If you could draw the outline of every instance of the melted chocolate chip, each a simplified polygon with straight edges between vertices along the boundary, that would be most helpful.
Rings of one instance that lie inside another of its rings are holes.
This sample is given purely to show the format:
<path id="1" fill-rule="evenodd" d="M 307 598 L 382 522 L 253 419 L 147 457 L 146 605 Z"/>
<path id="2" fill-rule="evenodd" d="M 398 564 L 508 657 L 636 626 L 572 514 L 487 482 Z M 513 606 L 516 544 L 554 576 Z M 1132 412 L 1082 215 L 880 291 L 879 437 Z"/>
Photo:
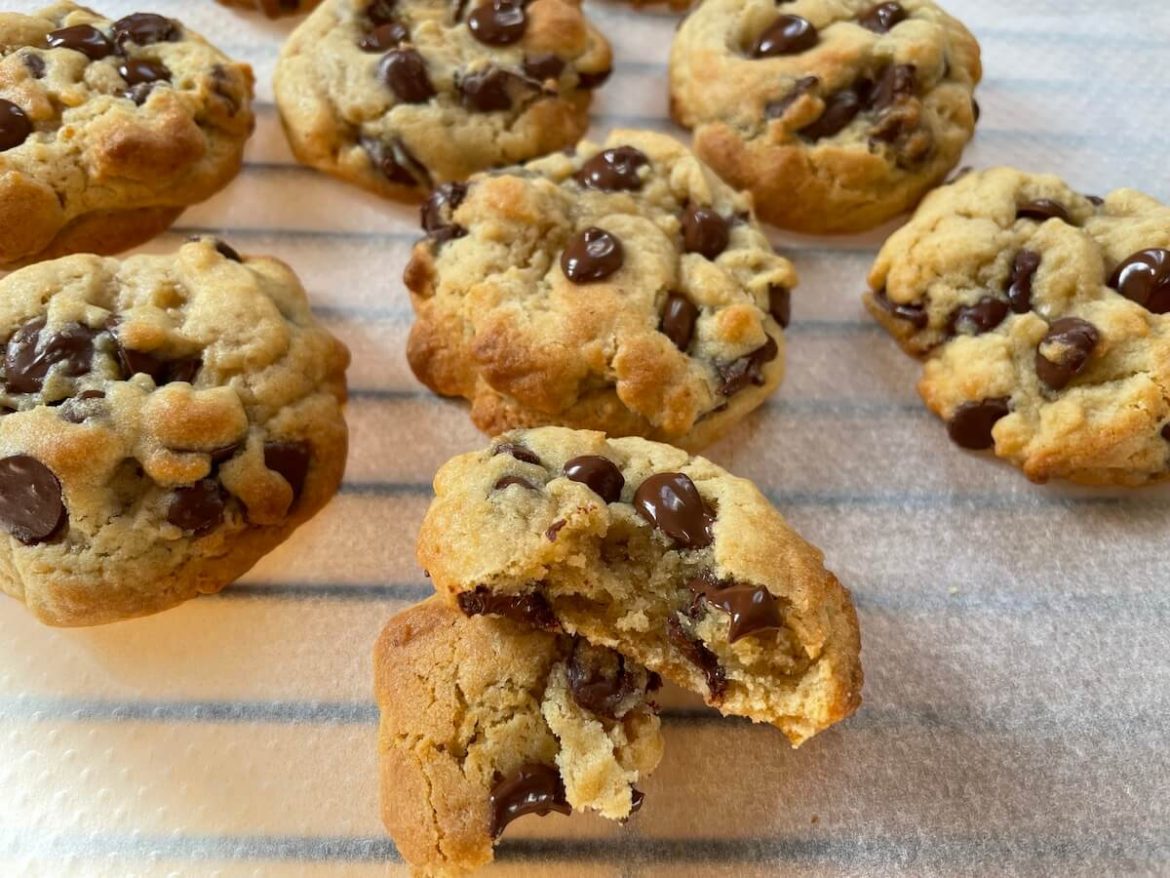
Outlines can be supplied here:
<path id="1" fill-rule="evenodd" d="M 1086 195 L 1085 198 L 1092 204 L 1097 207 L 1103 206 L 1104 202 L 1104 198 L 1096 195 Z"/>
<path id="2" fill-rule="evenodd" d="M 105 393 L 98 390 L 87 390 L 81 392 L 77 396 L 63 401 L 59 410 L 61 418 L 70 423 L 79 424 L 98 413 L 101 404 L 89 401 L 105 399 Z"/>
<path id="3" fill-rule="evenodd" d="M 897 103 L 914 96 L 917 91 L 917 79 L 915 65 L 888 65 L 880 74 L 870 96 L 869 104 L 871 109 L 878 113 L 882 113 Z M 900 126 L 892 126 L 892 131 L 879 131 L 877 135 L 880 139 L 889 141 L 895 139 L 900 130 Z"/>
<path id="4" fill-rule="evenodd" d="M 566 66 L 566 62 L 555 53 L 544 53 L 532 53 L 524 57 L 523 68 L 526 75 L 538 81 L 557 80 Z"/>
<path id="5" fill-rule="evenodd" d="M 908 18 L 908 13 L 898 2 L 886 2 L 875 6 L 859 17 L 858 22 L 862 27 L 877 33 L 883 34 L 888 32 L 895 26 Z"/>
<path id="6" fill-rule="evenodd" d="M 14 148 L 24 143 L 33 131 L 32 123 L 23 109 L 14 103 L 4 99 L 0 99 L 0 152 Z"/>
<path id="7" fill-rule="evenodd" d="M 651 165 L 648 158 L 642 151 L 630 146 L 623 146 L 604 150 L 585 162 L 575 176 L 578 183 L 583 186 L 603 191 L 636 191 L 641 189 L 643 180 L 639 173 L 640 169 Z"/>
<path id="8" fill-rule="evenodd" d="M 566 678 L 572 696 L 581 707 L 599 716 L 616 720 L 623 701 L 640 688 L 636 673 L 627 668 L 625 657 L 611 649 L 593 646 L 581 638 L 576 638 L 566 665 Z"/>
<path id="9" fill-rule="evenodd" d="M 4 355 L 5 385 L 9 393 L 34 393 L 40 391 L 51 368 L 59 365 L 59 371 L 63 376 L 78 377 L 87 374 L 91 368 L 94 351 L 94 331 L 78 323 L 69 323 L 49 331 L 45 330 L 46 322 L 44 318 L 37 318 L 22 325 L 8 342 Z"/>
<path id="10" fill-rule="evenodd" d="M 973 118 L 976 123 L 981 119 L 981 106 L 975 98 L 971 98 L 971 106 Z"/>
<path id="11" fill-rule="evenodd" d="M 53 472 L 41 462 L 27 455 L 15 455 L 0 460 L 0 527 L 24 544 L 31 545 L 46 542 L 61 532 L 68 523 L 67 511 L 63 501 L 61 484 Z"/>
<path id="12" fill-rule="evenodd" d="M 493 449 L 493 455 L 503 454 L 507 454 L 520 461 L 537 465 L 542 465 L 542 461 L 535 453 L 521 445 L 514 443 L 502 443 Z"/>
<path id="13" fill-rule="evenodd" d="M 518 486 L 530 491 L 536 491 L 539 489 L 528 480 L 518 476 L 509 475 L 500 478 L 494 485 L 494 490 L 502 490 L 510 486 Z"/>
<path id="14" fill-rule="evenodd" d="M 795 54 L 806 51 L 818 43 L 818 32 L 811 22 L 799 16 L 786 14 L 780 16 L 761 34 L 752 47 L 751 54 L 753 58 L 761 58 Z"/>
<path id="15" fill-rule="evenodd" d="M 242 263 L 242 258 L 236 250 L 225 242 L 219 239 L 215 239 L 214 247 L 217 252 L 225 258 L 233 262 Z"/>
<path id="16" fill-rule="evenodd" d="M 406 103 L 423 103 L 435 96 L 436 92 L 428 76 L 426 63 L 421 54 L 414 48 L 392 50 L 387 53 L 379 64 L 379 76 L 387 84 L 400 100 Z"/>
<path id="17" fill-rule="evenodd" d="M 801 97 L 812 92 L 819 84 L 819 79 L 814 76 L 807 76 L 796 81 L 791 91 L 784 97 L 765 104 L 764 113 L 765 118 L 772 119 L 781 118 L 794 103 Z"/>
<path id="18" fill-rule="evenodd" d="M 81 53 L 91 60 L 99 60 L 113 53 L 114 47 L 109 38 L 100 30 L 90 25 L 82 24 L 51 31 L 46 38 L 46 45 L 51 49 L 62 48 L 73 50 Z"/>
<path id="19" fill-rule="evenodd" d="M 35 79 L 42 79 L 46 71 L 46 66 L 44 58 L 38 53 L 34 52 L 28 52 L 22 55 L 22 60 L 30 75 Z"/>
<path id="20" fill-rule="evenodd" d="M 265 466 L 283 477 L 292 489 L 294 502 L 301 496 L 311 461 L 311 448 L 306 441 L 267 441 L 264 446 L 264 458 Z"/>
<path id="21" fill-rule="evenodd" d="M 631 802 L 630 815 L 638 813 L 641 809 L 644 803 L 645 797 L 645 793 L 635 788 L 631 788 Z"/>
<path id="22" fill-rule="evenodd" d="M 604 84 L 609 79 L 612 74 L 612 68 L 596 72 L 578 71 L 578 88 L 585 90 L 592 90 L 597 88 Z"/>
<path id="23" fill-rule="evenodd" d="M 680 351 L 686 351 L 692 339 L 699 310 L 686 296 L 678 293 L 670 293 L 665 304 L 659 330 L 670 339 Z"/>
<path id="24" fill-rule="evenodd" d="M 1040 221 L 1055 218 L 1069 224 L 1073 224 L 1071 219 L 1065 207 L 1059 203 L 1050 199 L 1042 198 L 1029 201 L 1021 205 L 1017 209 L 1016 219 L 1026 219 Z"/>
<path id="25" fill-rule="evenodd" d="M 497 67 L 488 67 L 462 77 L 459 83 L 462 103 L 467 109 L 478 112 L 496 112 L 509 110 L 513 107 L 515 98 L 538 90 L 539 86 L 535 81 Z"/>
<path id="26" fill-rule="evenodd" d="M 359 48 L 368 52 L 378 52 L 393 48 L 409 39 L 409 29 L 398 21 L 389 21 L 376 27 L 371 31 L 362 36 L 358 43 Z"/>
<path id="27" fill-rule="evenodd" d="M 889 299 L 884 287 L 873 294 L 874 301 L 883 309 L 898 319 L 906 321 L 918 329 L 924 329 L 930 321 L 924 305 L 920 303 L 912 303 L 908 304 L 896 303 Z"/>
<path id="28" fill-rule="evenodd" d="M 363 136 L 360 141 L 362 147 L 370 157 L 371 161 L 389 182 L 415 188 L 431 188 L 431 177 L 429 171 L 415 158 L 402 141 L 396 138 L 387 143 L 368 137 Z"/>
<path id="29" fill-rule="evenodd" d="M 226 501 L 223 489 L 215 479 L 207 478 L 188 486 L 180 487 L 173 492 L 167 508 L 167 518 L 168 522 L 197 536 L 205 534 L 213 530 L 222 523 Z"/>
<path id="30" fill-rule="evenodd" d="M 1167 423 L 1162 429 L 1160 434 L 1164 440 L 1170 441 L 1170 423 Z"/>
<path id="31" fill-rule="evenodd" d="M 564 475 L 571 480 L 584 484 L 607 503 L 615 503 L 620 501 L 621 493 L 625 483 L 625 479 L 619 468 L 607 458 L 595 455 L 586 455 L 573 458 L 564 465 Z"/>
<path id="32" fill-rule="evenodd" d="M 467 17 L 468 26 L 475 38 L 484 44 L 497 46 L 515 43 L 523 37 L 527 26 L 527 19 L 524 5 L 516 0 L 492 0 L 477 7 Z"/>
<path id="33" fill-rule="evenodd" d="M 1021 250 L 1015 257 L 1009 280 L 1007 294 L 1012 311 L 1019 314 L 1028 312 L 1031 308 L 1032 288 L 1033 278 L 1041 263 L 1041 257 L 1039 253 L 1028 250 Z"/>
<path id="34" fill-rule="evenodd" d="M 1062 390 L 1087 365 L 1090 355 L 1100 339 L 1099 330 L 1089 322 L 1077 317 L 1066 317 L 1053 322 L 1038 347 L 1035 358 L 1035 366 L 1039 379 L 1052 390 Z"/>
<path id="35" fill-rule="evenodd" d="M 473 591 L 460 593 L 457 597 L 457 602 L 461 611 L 468 617 L 479 615 L 492 615 L 501 616 L 522 624 L 544 630 L 557 630 L 560 626 L 546 598 L 539 592 L 511 595 L 495 595 L 485 585 L 479 585 Z"/>
<path id="36" fill-rule="evenodd" d="M 555 542 L 560 531 L 568 523 L 564 520 L 556 520 L 545 530 L 545 537 L 551 542 Z"/>
<path id="37" fill-rule="evenodd" d="M 158 386 L 176 382 L 194 383 L 195 378 L 202 365 L 202 359 L 197 356 L 165 360 L 153 354 L 129 349 L 125 347 L 118 340 L 117 347 L 118 358 L 126 378 L 140 373 L 150 376 Z"/>
<path id="38" fill-rule="evenodd" d="M 590 227 L 571 238 L 561 255 L 561 266 L 564 274 L 572 283 L 583 284 L 601 280 L 615 273 L 621 268 L 624 261 L 624 252 L 620 240 L 609 232 L 597 227 Z"/>
<path id="39" fill-rule="evenodd" d="M 1108 285 L 1125 297 L 1143 306 L 1152 313 L 1159 314 L 1170 313 L 1170 250 L 1157 248 L 1138 251 L 1119 264 L 1110 277 Z"/>
<path id="40" fill-rule="evenodd" d="M 695 598 L 721 610 L 730 616 L 728 639 L 733 643 L 744 637 L 764 631 L 779 629 L 782 625 L 779 600 L 766 587 L 734 582 L 727 583 L 715 582 L 708 578 L 699 577 L 691 580 L 688 586 Z"/>
<path id="41" fill-rule="evenodd" d="M 162 81 L 171 81 L 171 71 L 160 62 L 144 59 L 126 59 L 117 66 L 118 72 L 129 86 L 133 86 Z"/>
<path id="42" fill-rule="evenodd" d="M 119 52 L 124 53 L 127 42 L 142 46 L 162 42 L 174 42 L 180 39 L 181 31 L 177 23 L 165 17 L 151 13 L 134 13 L 114 22 L 111 29 L 114 42 Z"/>
<path id="43" fill-rule="evenodd" d="M 685 253 L 698 253 L 712 261 L 725 250 L 729 242 L 729 225 L 726 219 L 712 208 L 688 205 L 683 214 L 681 221 Z"/>
<path id="44" fill-rule="evenodd" d="M 817 140 L 836 135 L 851 123 L 860 112 L 863 104 L 862 97 L 855 88 L 845 88 L 828 96 L 824 101 L 824 109 L 820 117 L 798 131 L 800 135 L 810 140 Z"/>
<path id="45" fill-rule="evenodd" d="M 468 190 L 467 183 L 449 182 L 441 185 L 433 191 L 421 208 L 421 225 L 431 239 L 440 245 L 450 240 L 465 236 L 468 232 L 465 228 L 451 221 L 450 217 L 456 208 L 463 202 Z"/>
<path id="46" fill-rule="evenodd" d="M 716 517 L 707 505 L 691 479 L 684 474 L 667 472 L 650 476 L 638 487 L 634 497 L 634 506 L 642 517 L 665 534 L 678 549 L 698 549 L 708 547 L 713 541 L 712 527 Z"/>
<path id="47" fill-rule="evenodd" d="M 376 25 L 388 23 L 394 20 L 396 3 L 396 0 L 375 0 L 366 7 L 366 15 L 370 21 Z"/>
<path id="48" fill-rule="evenodd" d="M 207 451 L 212 464 L 217 467 L 222 464 L 233 458 L 243 445 L 237 442 Z"/>
<path id="49" fill-rule="evenodd" d="M 1009 305 L 1005 300 L 986 295 L 973 305 L 957 307 L 948 318 L 947 329 L 949 334 L 979 335 L 998 327 L 1006 318 L 1010 310 Z"/>
<path id="50" fill-rule="evenodd" d="M 775 321 L 783 328 L 787 328 L 791 319 L 791 291 L 786 287 L 772 284 L 769 288 L 769 310 Z"/>
<path id="51" fill-rule="evenodd" d="M 716 366 L 723 382 L 719 389 L 719 393 L 724 396 L 731 396 L 743 390 L 749 385 L 762 386 L 765 382 L 763 371 L 764 365 L 778 357 L 778 346 L 772 337 L 768 336 L 764 345 L 744 357 L 730 363 Z"/>
<path id="52" fill-rule="evenodd" d="M 996 422 L 1010 413 L 1009 398 L 992 398 L 978 401 L 964 403 L 957 407 L 947 424 L 948 434 L 953 442 L 963 448 L 971 450 L 984 450 L 993 447 L 992 429 Z"/>
<path id="53" fill-rule="evenodd" d="M 670 642 L 682 655 L 687 660 L 700 669 L 706 679 L 709 692 L 709 701 L 720 701 L 726 692 L 727 684 L 725 672 L 719 664 L 718 657 L 699 640 L 688 634 L 678 619 L 673 617 L 667 622 L 667 635 Z"/>
<path id="54" fill-rule="evenodd" d="M 555 767 L 537 763 L 524 764 L 513 776 L 496 782 L 489 795 L 489 806 L 491 814 L 490 832 L 493 838 L 498 838 L 512 821 L 522 816 L 535 813 L 543 817 L 553 811 L 565 815 L 571 814 L 571 808 L 566 799 L 563 782 L 558 771 Z"/>

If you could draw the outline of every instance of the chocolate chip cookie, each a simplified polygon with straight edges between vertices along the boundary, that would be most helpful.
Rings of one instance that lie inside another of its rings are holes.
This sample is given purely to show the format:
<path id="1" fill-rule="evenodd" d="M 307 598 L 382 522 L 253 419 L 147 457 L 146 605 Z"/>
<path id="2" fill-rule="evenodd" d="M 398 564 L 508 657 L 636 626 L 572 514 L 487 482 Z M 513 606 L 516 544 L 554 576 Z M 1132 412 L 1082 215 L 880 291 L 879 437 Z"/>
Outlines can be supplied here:
<path id="1" fill-rule="evenodd" d="M 911 222 L 888 240 L 871 271 L 866 306 L 910 354 L 926 360 L 919 389 L 929 408 L 945 420 L 950 438 L 964 449 L 989 449 L 1017 465 L 1035 482 L 1056 478 L 1097 485 L 1139 485 L 1170 478 L 1170 208 L 1134 190 L 1121 189 L 1103 198 L 1081 194 L 1056 177 L 1002 168 L 967 175 L 926 198 Z"/>
<path id="2" fill-rule="evenodd" d="M 276 98 L 292 148 L 299 160 L 389 197 L 415 199 L 442 182 L 463 180 L 476 171 L 531 159 L 575 142 L 585 130 L 592 89 L 600 85 L 611 71 L 611 54 L 608 42 L 585 20 L 578 0 L 473 0 L 469 3 L 437 0 L 326 0 L 293 34 L 282 51 L 275 78 Z"/>
<path id="3" fill-rule="evenodd" d="M 729 187 L 674 139 L 649 132 L 615 131 L 603 147 L 583 142 L 576 150 L 437 189 L 421 210 L 426 237 L 415 246 L 405 277 L 418 316 L 408 342 L 408 358 L 417 377 L 437 393 L 470 399 L 473 422 L 491 435 L 516 426 L 555 424 L 604 430 L 612 435 L 641 435 L 696 449 L 710 442 L 765 399 L 780 383 L 784 369 L 784 339 L 796 275 L 790 263 L 775 253 L 752 216 L 749 199 Z"/>
<path id="4" fill-rule="evenodd" d="M 435 477 L 436 496 L 427 513 L 418 539 L 418 557 L 439 591 L 467 615 L 496 615 L 585 637 L 591 643 L 612 648 L 699 695 L 723 712 L 777 725 L 795 745 L 854 712 L 859 703 L 862 678 L 857 619 L 848 593 L 822 565 L 822 554 L 796 534 L 752 484 L 679 449 L 637 438 L 608 439 L 600 433 L 550 427 L 504 434 L 486 450 L 455 457 Z"/>
<path id="5" fill-rule="evenodd" d="M 225 243 L 203 238 L 168 256 L 136 256 L 123 260 L 78 254 L 20 269 L 0 282 L 0 589 L 23 601 L 40 620 L 55 625 L 97 624 L 163 610 L 199 594 L 215 592 L 236 578 L 321 508 L 336 491 L 345 465 L 347 434 L 342 412 L 348 351 L 315 322 L 303 290 L 290 269 L 273 259 L 242 257 Z"/>
<path id="6" fill-rule="evenodd" d="M 301 14 L 316 8 L 321 0 L 218 0 L 222 5 L 253 11 L 261 12 L 269 18 L 276 18 Z"/>
<path id="7" fill-rule="evenodd" d="M 965 27 L 929 0 L 875 3 L 871 0 L 707 0 L 695 8 L 677 33 L 669 63 L 672 113 L 679 123 L 694 130 L 694 150 L 732 185 L 752 191 L 761 218 L 786 228 L 815 233 L 853 232 L 870 228 L 908 209 L 948 174 L 972 135 L 979 112 L 972 93 L 981 76 L 979 45 Z"/>
<path id="8" fill-rule="evenodd" d="M 0 266 L 8 267 L 73 252 L 112 253 L 142 243 L 168 227 L 186 206 L 206 199 L 231 181 L 240 168 L 244 144 L 253 129 L 251 69 L 223 55 L 180 22 L 151 13 L 135 13 L 114 21 L 69 2 L 59 2 L 34 15 L 0 12 Z"/>
<path id="9" fill-rule="evenodd" d="M 375 650 L 375 692 L 381 714 L 379 738 L 383 819 L 401 855 L 420 875 L 456 875 L 491 861 L 493 843 L 513 820 L 526 815 L 592 809 L 611 819 L 625 819 L 642 805 L 642 794 L 633 786 L 656 767 L 663 751 L 658 716 L 646 699 L 658 678 L 616 653 L 572 637 L 497 618 L 466 617 L 434 597 L 395 616 L 382 633 Z"/>

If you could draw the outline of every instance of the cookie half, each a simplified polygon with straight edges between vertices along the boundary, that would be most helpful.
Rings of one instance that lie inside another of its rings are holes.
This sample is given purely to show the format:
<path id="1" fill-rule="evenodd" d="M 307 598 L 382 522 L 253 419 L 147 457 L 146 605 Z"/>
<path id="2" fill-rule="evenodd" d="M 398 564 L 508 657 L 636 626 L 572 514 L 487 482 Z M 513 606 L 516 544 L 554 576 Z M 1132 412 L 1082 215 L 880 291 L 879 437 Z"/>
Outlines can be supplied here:
<path id="1" fill-rule="evenodd" d="M 778 4 L 770 0 L 704 0 L 686 18 L 673 43 L 669 70 L 672 114 L 679 123 L 694 130 L 694 148 L 729 184 L 753 192 L 759 215 L 768 222 L 799 231 L 817 233 L 855 232 L 870 228 L 909 209 L 954 167 L 971 136 L 979 113 L 972 93 L 981 76 L 979 45 L 965 27 L 929 0 L 875 3 L 871 0 L 800 0 Z"/>
<path id="2" fill-rule="evenodd" d="M 420 380 L 437 393 L 469 399 L 475 425 L 492 435 L 513 427 L 552 424 L 602 430 L 612 435 L 640 435 L 691 448 L 703 447 L 764 401 L 779 384 L 784 373 L 784 338 L 796 274 L 790 262 L 775 253 L 752 215 L 750 199 L 721 182 L 714 173 L 674 139 L 647 131 L 614 131 L 603 146 L 583 142 L 575 150 L 438 189 L 422 209 L 426 237 L 415 246 L 405 277 L 417 316 L 408 343 L 409 363 Z"/>
<path id="3" fill-rule="evenodd" d="M 1093 485 L 1141 485 L 1170 478 L 1170 208 L 1134 190 L 1120 189 L 1102 198 L 1081 194 L 1056 177 L 1000 168 L 969 174 L 928 196 L 910 222 L 887 241 L 870 273 L 866 306 L 910 354 L 925 359 L 919 390 L 929 408 L 945 421 L 952 441 L 972 450 L 989 449 L 1018 466 L 1035 482 L 1058 478 Z"/>
<path id="4" fill-rule="evenodd" d="M 186 206 L 205 200 L 227 184 L 240 169 L 244 144 L 253 129 L 251 68 L 228 58 L 178 21 L 150 13 L 136 13 L 113 21 L 71 2 L 59 2 L 33 15 L 0 12 L 0 266 L 9 267 L 74 252 L 113 253 L 147 241 L 168 227 Z"/>
<path id="5" fill-rule="evenodd" d="M 494 842 L 513 820 L 526 815 L 589 809 L 611 819 L 625 819 L 642 806 L 642 794 L 633 786 L 655 768 L 663 754 L 659 719 L 646 698 L 657 678 L 620 655 L 569 636 L 543 631 L 505 619 L 466 617 L 434 597 L 396 615 L 382 632 L 375 650 L 375 692 L 381 715 L 379 742 L 383 820 L 401 854 L 419 875 L 458 875 L 491 861 Z"/>
<path id="6" fill-rule="evenodd" d="M 276 99 L 291 146 L 298 160 L 388 197 L 415 199 L 439 183 L 464 179 L 478 171 L 528 160 L 576 142 L 587 127 L 591 91 L 608 77 L 611 67 L 610 45 L 585 19 L 578 0 L 493 0 L 450 3 L 445 0 L 327 0 L 289 37 L 274 74 Z"/>
<path id="7" fill-rule="evenodd" d="M 435 495 L 418 538 L 418 557 L 440 593 L 469 615 L 500 615 L 569 632 L 617 650 L 672 681 L 699 694 L 718 710 L 778 726 L 795 746 L 853 712 L 860 702 L 861 675 L 858 622 L 848 593 L 823 566 L 822 553 L 798 536 L 750 482 L 733 476 L 708 461 L 672 447 L 635 438 L 607 439 L 599 433 L 552 427 L 505 434 L 485 450 L 453 458 L 435 475 Z"/>
<path id="8" fill-rule="evenodd" d="M 0 396 L 0 588 L 24 603 L 41 621 L 56 625 L 91 625 L 155 612 L 228 585 L 320 509 L 336 491 L 345 466 L 347 434 L 342 412 L 348 351 L 315 322 L 299 280 L 285 265 L 269 258 L 243 258 L 224 243 L 204 238 L 168 256 L 134 256 L 123 261 L 80 254 L 24 268 L 0 281 L 0 339 L 4 339 Z"/>

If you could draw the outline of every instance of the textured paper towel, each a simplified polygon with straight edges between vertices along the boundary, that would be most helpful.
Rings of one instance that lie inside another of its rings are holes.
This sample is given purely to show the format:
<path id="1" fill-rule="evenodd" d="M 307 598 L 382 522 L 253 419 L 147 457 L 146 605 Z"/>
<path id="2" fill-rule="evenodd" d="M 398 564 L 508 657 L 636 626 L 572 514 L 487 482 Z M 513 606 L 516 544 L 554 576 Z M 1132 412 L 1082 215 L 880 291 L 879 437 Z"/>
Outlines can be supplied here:
<path id="1" fill-rule="evenodd" d="M 1168 491 L 1098 492 L 1031 486 L 1013 469 L 958 452 L 913 393 L 918 368 L 864 316 L 857 298 L 879 237 L 825 240 L 775 236 L 800 271 L 787 381 L 773 401 L 709 453 L 718 463 L 758 481 L 854 591 L 863 623 L 866 701 L 857 717 L 793 752 L 773 729 L 726 722 L 677 699 L 666 715 L 667 754 L 641 813 L 625 830 L 590 817 L 526 819 L 511 827 L 492 874 L 609 876 L 1016 875 L 1170 874 L 1170 555 Z M 0 875 L 366 876 L 404 873 L 379 822 L 368 649 L 385 618 L 429 590 L 413 560 L 413 541 L 438 463 L 483 442 L 459 406 L 434 400 L 412 378 L 402 356 L 410 309 L 399 277 L 416 230 L 416 213 L 292 165 L 271 101 L 271 72 L 279 43 L 292 25 L 227 11 L 207 0 L 153 0 L 147 7 L 178 17 L 255 66 L 259 81 L 259 124 L 243 175 L 221 196 L 184 214 L 175 230 L 147 249 L 168 251 L 190 232 L 213 229 L 243 251 L 275 253 L 301 273 L 323 319 L 353 348 L 352 458 L 344 491 L 328 509 L 237 587 L 154 618 L 95 630 L 55 631 L 41 627 L 10 601 L 0 599 Z M 965 161 L 980 167 L 1004 162 L 1059 173 L 1086 192 L 1131 185 L 1170 199 L 1165 126 L 1170 64 L 1170 12 L 1161 0 L 950 0 L 985 47 L 984 121 Z M 616 72 L 595 106 L 595 135 L 617 125 L 667 129 L 664 64 L 676 19 L 664 11 L 589 0 L 590 12 L 615 43 Z M 101 8 L 113 17 L 136 9 L 130 2 L 111 0 Z"/>

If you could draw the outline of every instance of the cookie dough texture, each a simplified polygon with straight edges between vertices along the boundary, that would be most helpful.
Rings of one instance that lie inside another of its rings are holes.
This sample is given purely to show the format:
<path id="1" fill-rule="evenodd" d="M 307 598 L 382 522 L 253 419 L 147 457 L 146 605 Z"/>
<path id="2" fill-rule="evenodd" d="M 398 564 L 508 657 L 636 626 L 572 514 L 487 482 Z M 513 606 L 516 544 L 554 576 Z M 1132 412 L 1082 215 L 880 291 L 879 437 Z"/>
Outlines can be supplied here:
<path id="1" fill-rule="evenodd" d="M 776 725 L 796 745 L 852 713 L 860 702 L 862 677 L 858 623 L 848 592 L 822 564 L 822 553 L 798 536 L 751 483 L 676 448 L 635 438 L 608 439 L 599 433 L 550 427 L 505 434 L 489 449 L 456 457 L 440 468 L 434 483 L 436 496 L 424 519 L 417 554 L 439 592 L 466 611 L 493 610 L 486 596 L 527 596 L 527 602 L 546 605 L 564 630 L 616 650 L 679 685 L 697 693 L 722 712 Z M 566 475 L 568 469 L 582 479 L 579 457 L 604 458 L 622 477 L 597 478 L 609 466 L 593 463 L 588 484 Z M 682 483 L 680 490 L 651 490 L 664 477 Z M 647 505 L 659 517 L 657 526 L 646 515 Z"/>
<path id="2" fill-rule="evenodd" d="M 988 448 L 1021 468 L 1034 482 L 1057 478 L 1095 485 L 1139 485 L 1168 478 L 1170 469 L 1170 313 L 1170 208 L 1134 190 L 1120 189 L 1101 199 L 1081 194 L 1056 177 L 1002 168 L 969 174 L 928 196 L 910 222 L 887 241 L 871 271 L 866 306 L 908 352 L 925 360 L 919 390 L 929 408 L 946 421 L 953 439 L 968 448 Z"/>
<path id="3" fill-rule="evenodd" d="M 557 154 L 516 169 L 476 176 L 465 187 L 437 191 L 423 212 L 430 234 L 416 245 L 405 276 L 417 317 L 408 342 L 409 363 L 419 379 L 438 394 L 468 398 L 475 425 L 492 435 L 513 427 L 554 424 L 602 430 L 612 435 L 640 435 L 695 449 L 710 443 L 769 396 L 782 380 L 789 295 L 797 280 L 792 264 L 775 253 L 751 213 L 750 199 L 730 188 L 674 139 L 647 131 L 614 131 L 603 147 L 583 141 L 572 154 Z M 571 281 L 564 266 L 566 252 L 592 227 L 617 239 L 621 253 L 618 270 L 597 281 Z M 689 221 L 700 210 L 711 227 Z"/>
<path id="4" fill-rule="evenodd" d="M 611 69 L 611 55 L 608 41 L 586 21 L 577 0 L 535 0 L 525 5 L 504 0 L 451 3 L 440 0 L 402 0 L 391 5 L 383 0 L 326 0 L 292 35 L 283 49 L 275 73 L 276 99 L 291 146 L 300 161 L 388 197 L 415 199 L 440 182 L 463 179 L 480 170 L 521 162 L 576 142 L 586 130 L 592 88 L 601 84 Z M 472 33 L 471 20 L 493 21 L 499 15 L 513 23 L 502 33 L 493 25 L 478 29 L 497 42 L 484 42 Z"/>
<path id="5" fill-rule="evenodd" d="M 771 0 L 704 0 L 683 23 L 672 46 L 669 68 L 672 114 L 681 125 L 694 130 L 694 151 L 732 185 L 752 192 L 761 218 L 782 227 L 810 233 L 841 233 L 866 230 L 909 209 L 954 167 L 973 132 L 978 112 L 971 95 L 981 76 L 979 45 L 965 27 L 929 0 L 877 4 L 872 0 L 797 0 L 779 5 Z"/>
<path id="6" fill-rule="evenodd" d="M 83 7 L 61 1 L 33 15 L 0 12 L 0 99 L 18 108 L 0 111 L 0 266 L 9 267 L 74 252 L 113 253 L 144 242 L 167 228 L 186 206 L 209 198 L 238 174 L 245 142 L 253 129 L 251 68 L 228 58 L 182 24 L 151 15 L 145 24 L 131 16 L 115 23 Z M 81 50 L 76 34 L 86 28 L 98 31 Z M 61 44 L 60 35 L 66 29 L 75 36 Z"/>
<path id="7" fill-rule="evenodd" d="M 214 593 L 236 578 L 318 511 L 336 491 L 346 462 L 347 430 L 342 414 L 348 353 L 344 346 L 316 324 L 299 281 L 284 264 L 268 258 L 243 258 L 221 243 L 205 238 L 166 256 L 136 256 L 123 260 L 79 254 L 25 268 L 0 281 L 0 339 L 4 339 L 3 378 L 0 387 L 0 469 L 9 498 L 28 487 L 8 466 L 29 456 L 48 471 L 38 503 L 0 503 L 0 586 L 49 625 L 96 624 L 156 612 L 203 593 Z M 63 503 L 63 520 L 51 533 L 52 521 L 32 538 L 13 521 Z"/>
<path id="8" fill-rule="evenodd" d="M 319 4 L 320 0 L 219 0 L 220 3 L 226 6 L 252 11 L 258 11 L 270 18 L 276 18 L 301 14 L 312 10 Z"/>
<path id="9" fill-rule="evenodd" d="M 385 627 L 375 649 L 375 693 L 381 714 L 379 737 L 383 819 L 399 851 L 418 876 L 458 876 L 492 860 L 493 792 L 528 765 L 548 766 L 560 773 L 564 796 L 573 809 L 593 809 L 614 820 L 629 816 L 633 803 L 631 784 L 654 769 L 663 753 L 658 717 L 637 692 L 624 700 L 620 718 L 602 718 L 576 703 L 566 682 L 566 668 L 574 643 L 570 637 L 527 628 L 509 620 L 485 617 L 467 618 L 435 597 L 396 615 Z"/>

